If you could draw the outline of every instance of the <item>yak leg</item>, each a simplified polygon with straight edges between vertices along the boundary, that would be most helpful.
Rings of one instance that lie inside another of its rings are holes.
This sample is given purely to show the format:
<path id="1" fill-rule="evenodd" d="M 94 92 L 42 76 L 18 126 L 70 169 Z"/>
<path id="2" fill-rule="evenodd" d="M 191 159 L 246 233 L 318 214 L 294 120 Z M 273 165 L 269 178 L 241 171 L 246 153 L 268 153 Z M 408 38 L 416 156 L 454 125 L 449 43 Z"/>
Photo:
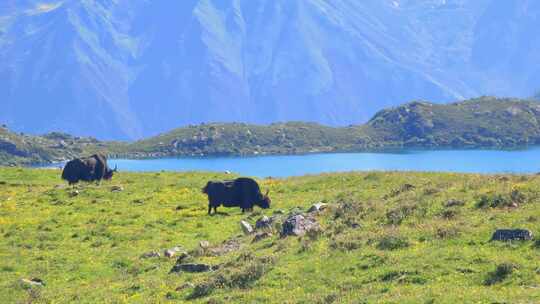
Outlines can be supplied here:
<path id="1" fill-rule="evenodd" d="M 212 207 L 210 203 L 208 205 L 208 215 L 212 214 L 211 213 Z"/>

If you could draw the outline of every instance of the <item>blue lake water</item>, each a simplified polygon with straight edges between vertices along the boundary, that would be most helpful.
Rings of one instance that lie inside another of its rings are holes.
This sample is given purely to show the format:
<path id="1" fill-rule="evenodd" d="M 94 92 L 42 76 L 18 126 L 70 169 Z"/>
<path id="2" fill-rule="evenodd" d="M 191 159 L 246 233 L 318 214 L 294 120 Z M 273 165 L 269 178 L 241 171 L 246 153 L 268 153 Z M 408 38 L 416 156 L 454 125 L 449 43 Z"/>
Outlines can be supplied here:
<path id="1" fill-rule="evenodd" d="M 278 177 L 297 176 L 329 172 L 362 171 L 380 170 L 385 171 L 435 171 L 477 173 L 535 173 L 540 172 L 540 146 L 531 149 L 506 151 L 494 150 L 446 150 L 410 151 L 391 153 L 345 153 L 317 154 L 286 156 L 228 157 L 190 158 L 177 158 L 138 160 L 128 160 L 122 159 L 110 160 L 110 167 L 117 165 L 120 171 L 213 171 L 222 172 L 226 170 L 248 176 L 265 177 L 269 176 Z"/>

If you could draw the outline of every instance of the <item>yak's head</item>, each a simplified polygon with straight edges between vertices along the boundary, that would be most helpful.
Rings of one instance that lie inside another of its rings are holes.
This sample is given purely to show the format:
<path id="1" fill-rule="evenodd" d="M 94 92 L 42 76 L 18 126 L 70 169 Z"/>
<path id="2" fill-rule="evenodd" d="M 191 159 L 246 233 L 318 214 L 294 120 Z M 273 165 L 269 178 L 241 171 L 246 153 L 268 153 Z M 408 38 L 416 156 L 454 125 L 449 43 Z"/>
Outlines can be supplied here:
<path id="1" fill-rule="evenodd" d="M 112 170 L 109 168 L 107 168 L 105 173 L 104 178 L 105 180 L 109 180 L 112 179 L 114 173 L 118 171 L 117 168 L 117 166 L 114 166 L 116 167 Z"/>
<path id="2" fill-rule="evenodd" d="M 268 195 L 269 193 L 269 189 L 259 202 L 258 205 L 260 207 L 264 209 L 266 209 L 270 208 L 271 200 Z"/>

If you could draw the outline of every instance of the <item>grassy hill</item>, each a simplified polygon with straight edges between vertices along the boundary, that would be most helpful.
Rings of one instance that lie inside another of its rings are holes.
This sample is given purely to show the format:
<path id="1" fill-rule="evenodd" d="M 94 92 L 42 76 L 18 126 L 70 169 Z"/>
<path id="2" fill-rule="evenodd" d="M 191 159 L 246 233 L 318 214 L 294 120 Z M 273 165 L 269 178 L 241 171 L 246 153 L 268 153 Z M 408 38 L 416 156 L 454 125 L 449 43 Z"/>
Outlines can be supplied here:
<path id="1" fill-rule="evenodd" d="M 540 240 L 506 243 L 488 241 L 497 228 L 524 228 L 540 234 L 540 176 L 492 176 L 434 173 L 353 173 L 259 180 L 262 188 L 271 190 L 272 208 L 242 215 L 239 209 L 223 209 L 221 215 L 206 216 L 206 199 L 200 190 L 207 180 L 232 177 L 208 173 L 121 173 L 110 183 L 81 185 L 73 190 L 62 183 L 56 170 L 0 169 L 0 299 L 5 303 L 180 303 L 531 303 L 540 302 Z M 263 215 L 285 217 L 291 212 L 305 212 L 314 202 L 328 202 L 329 208 L 314 216 L 321 226 L 320 232 L 300 237 L 279 237 L 279 224 L 275 224 L 272 235 L 259 241 L 243 234 L 239 222 L 244 219 L 252 224 Z M 147 253 L 175 247 L 181 246 L 189 255 L 185 260 L 219 267 L 216 271 L 203 273 L 169 273 L 177 258 L 143 257 Z M 25 280 L 41 279 L 45 286 L 32 286 Z"/>
<path id="2" fill-rule="evenodd" d="M 24 164 L 56 161 L 101 151 L 113 157 L 136 158 L 150 158 L 176 156 L 241 155 L 274 154 L 293 154 L 335 152 L 355 152 L 407 148 L 514 148 L 540 144 L 540 105 L 537 101 L 485 97 L 451 104 L 436 104 L 424 102 L 414 102 L 398 107 L 380 111 L 365 125 L 338 128 L 300 122 L 278 123 L 265 126 L 239 123 L 216 123 L 180 128 L 158 136 L 131 143 L 113 142 L 100 142 L 94 139 L 73 137 L 65 134 L 55 133 L 42 136 L 27 136 L 13 133 L 5 129 L 0 129 L 0 164 Z"/>
<path id="3" fill-rule="evenodd" d="M 289 154 L 300 153 L 366 151 L 392 149 L 405 147 L 414 148 L 511 148 L 540 144 L 540 103 L 533 101 L 484 97 L 450 104 L 436 104 L 424 102 L 414 102 L 398 107 L 380 111 L 365 125 L 334 128 L 311 123 L 287 123 L 264 126 L 244 124 L 208 124 L 177 129 L 165 134 L 133 143 L 124 152 L 127 157 L 149 157 L 199 155 Z"/>
<path id="4" fill-rule="evenodd" d="M 113 143 L 104 143 L 100 142 L 93 138 L 75 137 L 64 133 L 51 133 L 40 136 L 29 135 L 13 132 L 4 127 L 0 127 L 0 165 L 28 165 L 32 164 L 58 162 L 83 155 L 91 154 L 99 151 L 107 153 Z M 119 146 L 122 143 L 114 143 Z"/>

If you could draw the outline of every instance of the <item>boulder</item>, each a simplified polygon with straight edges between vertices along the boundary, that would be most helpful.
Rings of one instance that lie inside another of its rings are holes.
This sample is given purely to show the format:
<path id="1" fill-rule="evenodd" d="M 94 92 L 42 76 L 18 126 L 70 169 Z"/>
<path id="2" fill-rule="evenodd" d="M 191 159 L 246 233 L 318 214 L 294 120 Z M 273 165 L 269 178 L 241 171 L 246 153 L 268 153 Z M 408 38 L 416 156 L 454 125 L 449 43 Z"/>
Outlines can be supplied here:
<path id="1" fill-rule="evenodd" d="M 258 220 L 256 222 L 256 226 L 255 224 L 256 229 L 271 229 L 272 227 L 272 219 L 267 216 L 263 216 Z"/>
<path id="2" fill-rule="evenodd" d="M 161 255 L 159 252 L 155 251 L 150 251 L 152 252 L 148 252 L 141 255 L 140 258 L 145 259 L 149 258 L 158 257 L 158 258 L 162 256 Z"/>
<path id="3" fill-rule="evenodd" d="M 24 279 L 21 279 L 21 283 L 22 283 L 29 286 L 45 286 L 45 285 L 44 281 L 38 278 L 26 279 L 22 278 Z"/>
<path id="4" fill-rule="evenodd" d="M 306 216 L 299 214 L 292 214 L 285 220 L 282 226 L 281 237 L 292 236 L 304 236 L 307 232 L 311 231 L 320 230 L 320 226 L 316 220 L 312 217 Z"/>
<path id="5" fill-rule="evenodd" d="M 252 241 L 252 243 L 258 242 L 264 239 L 271 237 L 273 234 L 269 232 L 260 232 L 255 235 Z"/>
<path id="6" fill-rule="evenodd" d="M 195 288 L 195 285 L 193 283 L 187 282 L 189 283 L 186 283 L 176 288 L 176 291 L 182 291 L 180 290 Z"/>
<path id="7" fill-rule="evenodd" d="M 181 252 L 184 253 L 181 248 L 177 246 L 173 248 L 165 250 L 164 252 L 164 256 L 170 258 L 171 258 Z"/>
<path id="8" fill-rule="evenodd" d="M 497 229 L 492 236 L 491 241 L 511 241 L 515 240 L 522 241 L 532 240 L 533 236 L 532 232 L 528 230 L 524 229 Z"/>
<path id="9" fill-rule="evenodd" d="M 219 256 L 225 254 L 238 250 L 241 246 L 241 243 L 236 239 L 230 239 L 225 241 L 220 245 L 210 249 L 210 253 L 215 256 Z"/>
<path id="10" fill-rule="evenodd" d="M 170 273 L 188 272 L 189 273 L 199 273 L 213 271 L 218 269 L 218 266 L 213 266 L 205 264 L 194 264 L 190 263 L 188 264 L 177 264 L 171 269 Z"/>
<path id="11" fill-rule="evenodd" d="M 320 202 L 315 204 L 314 204 L 308 209 L 308 213 L 318 212 L 322 211 L 328 207 L 328 204 Z"/>
<path id="12" fill-rule="evenodd" d="M 199 247 L 202 249 L 208 249 L 210 247 L 210 243 L 208 241 L 204 240 L 199 242 Z"/>
<path id="13" fill-rule="evenodd" d="M 242 220 L 240 223 L 242 229 L 245 235 L 249 235 L 253 233 L 254 231 L 253 227 L 246 221 Z"/>
<path id="14" fill-rule="evenodd" d="M 124 188 L 122 186 L 118 186 L 116 185 L 111 187 L 111 192 L 120 192 L 124 191 Z"/>
<path id="15" fill-rule="evenodd" d="M 463 201 L 454 199 L 450 199 L 450 200 L 446 202 L 445 207 L 449 207 L 447 208 L 458 206 L 463 206 L 466 204 Z"/>

